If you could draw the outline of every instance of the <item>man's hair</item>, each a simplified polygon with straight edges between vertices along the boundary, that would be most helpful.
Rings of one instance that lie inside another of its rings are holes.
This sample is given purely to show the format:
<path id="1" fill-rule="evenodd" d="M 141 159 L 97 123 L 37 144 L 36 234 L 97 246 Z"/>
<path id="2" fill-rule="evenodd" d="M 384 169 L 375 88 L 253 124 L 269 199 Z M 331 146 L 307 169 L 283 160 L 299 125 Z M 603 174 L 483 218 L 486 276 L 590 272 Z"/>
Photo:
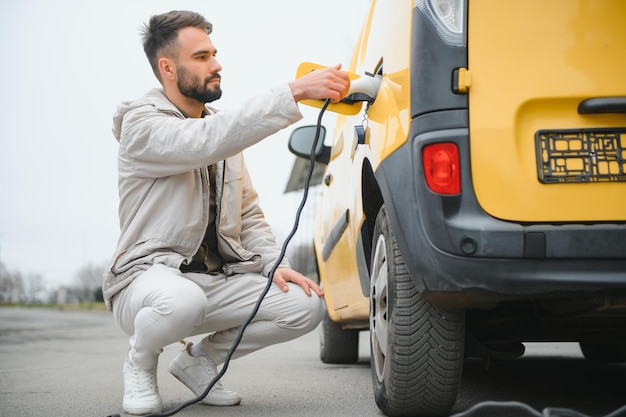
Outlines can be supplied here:
<path id="1" fill-rule="evenodd" d="M 144 25 L 141 32 L 144 51 L 149 62 L 156 77 L 160 80 L 160 76 L 158 68 L 158 60 L 160 56 L 164 55 L 177 58 L 176 48 L 178 36 L 178 30 L 187 27 L 196 27 L 206 31 L 209 35 L 212 31 L 212 24 L 206 20 L 203 16 L 197 13 L 189 11 L 171 11 L 169 12 L 152 16 L 147 24 Z"/>

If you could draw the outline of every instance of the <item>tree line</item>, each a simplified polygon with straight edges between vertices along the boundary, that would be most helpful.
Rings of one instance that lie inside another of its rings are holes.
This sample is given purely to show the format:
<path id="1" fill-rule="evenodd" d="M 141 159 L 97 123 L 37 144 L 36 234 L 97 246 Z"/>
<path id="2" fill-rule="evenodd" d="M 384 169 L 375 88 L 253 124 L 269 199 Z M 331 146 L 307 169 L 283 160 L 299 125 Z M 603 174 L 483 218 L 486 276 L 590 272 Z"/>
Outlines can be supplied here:
<path id="1" fill-rule="evenodd" d="M 101 287 L 103 273 L 108 265 L 106 261 L 98 264 L 90 262 L 81 267 L 67 284 L 59 285 L 55 288 L 49 287 L 41 274 L 31 273 L 23 273 L 18 270 L 8 270 L 4 263 L 0 261 L 0 305 L 23 304 L 35 305 L 40 304 L 75 304 L 97 302 L 103 302 L 103 297 Z M 306 275 L 315 274 L 316 270 L 311 243 L 294 242 L 287 250 L 287 256 L 293 268 Z"/>
<path id="2" fill-rule="evenodd" d="M 103 273 L 108 263 L 95 264 L 91 262 L 84 265 L 77 271 L 71 281 L 53 288 L 49 288 L 41 274 L 31 273 L 23 273 L 18 270 L 9 270 L 4 263 L 0 261 L 0 304 L 6 305 L 17 304 L 26 304 L 30 305 L 47 304 L 86 303 L 103 301 L 101 286 Z"/>

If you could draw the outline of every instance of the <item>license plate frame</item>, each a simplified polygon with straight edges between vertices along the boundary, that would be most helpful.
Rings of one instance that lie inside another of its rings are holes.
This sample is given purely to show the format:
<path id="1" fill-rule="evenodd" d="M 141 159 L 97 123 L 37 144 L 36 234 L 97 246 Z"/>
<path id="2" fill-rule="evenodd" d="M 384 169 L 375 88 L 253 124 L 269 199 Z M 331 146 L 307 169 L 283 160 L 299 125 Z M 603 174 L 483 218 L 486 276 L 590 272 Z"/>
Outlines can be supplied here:
<path id="1" fill-rule="evenodd" d="M 611 128 L 540 130 L 535 133 L 537 169 L 538 178 L 541 183 L 550 184 L 604 182 L 626 182 L 626 127 L 624 128 Z"/>

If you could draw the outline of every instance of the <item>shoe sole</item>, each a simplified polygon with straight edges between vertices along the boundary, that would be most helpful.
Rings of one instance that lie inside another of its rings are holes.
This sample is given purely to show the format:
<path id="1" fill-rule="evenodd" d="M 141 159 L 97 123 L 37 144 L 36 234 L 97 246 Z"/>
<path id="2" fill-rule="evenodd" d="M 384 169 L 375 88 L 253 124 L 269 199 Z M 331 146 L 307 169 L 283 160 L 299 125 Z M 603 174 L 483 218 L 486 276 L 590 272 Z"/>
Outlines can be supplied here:
<path id="1" fill-rule="evenodd" d="M 154 413 L 160 413 L 162 410 L 162 405 L 157 407 L 151 407 L 137 408 L 129 407 L 123 404 L 123 408 L 126 413 L 132 415 L 142 415 Z"/>

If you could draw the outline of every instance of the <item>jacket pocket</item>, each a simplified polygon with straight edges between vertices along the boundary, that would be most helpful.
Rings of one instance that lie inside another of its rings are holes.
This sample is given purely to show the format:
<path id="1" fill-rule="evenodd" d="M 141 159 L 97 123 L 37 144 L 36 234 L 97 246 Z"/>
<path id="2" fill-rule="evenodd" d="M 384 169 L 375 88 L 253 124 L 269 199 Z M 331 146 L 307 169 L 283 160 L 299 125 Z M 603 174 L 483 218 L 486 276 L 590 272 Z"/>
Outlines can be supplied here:
<path id="1" fill-rule="evenodd" d="M 255 255 L 247 260 L 238 262 L 230 263 L 225 264 L 222 268 L 225 275 L 230 276 L 235 274 L 256 273 L 261 273 L 263 266 L 262 259 L 261 255 Z"/>
<path id="2" fill-rule="evenodd" d="M 239 154 L 235 156 L 227 159 L 226 159 L 225 163 L 224 176 L 224 183 L 227 184 L 234 181 L 238 181 L 243 179 L 244 173 L 244 166 L 242 156 Z"/>

